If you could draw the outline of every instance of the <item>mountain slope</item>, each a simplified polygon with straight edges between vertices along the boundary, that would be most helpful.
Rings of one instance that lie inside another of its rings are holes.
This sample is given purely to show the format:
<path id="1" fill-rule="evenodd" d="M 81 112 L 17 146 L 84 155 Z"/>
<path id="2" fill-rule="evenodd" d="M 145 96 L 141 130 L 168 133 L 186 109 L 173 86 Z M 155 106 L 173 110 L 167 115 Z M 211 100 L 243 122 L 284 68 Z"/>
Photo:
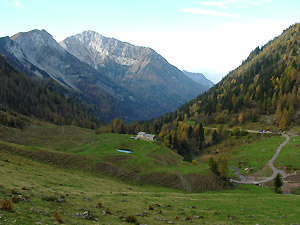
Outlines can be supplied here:
<path id="1" fill-rule="evenodd" d="M 138 119 L 146 119 L 140 115 L 132 108 L 135 103 L 131 99 L 131 94 L 125 89 L 117 85 L 109 78 L 99 71 L 82 62 L 62 48 L 53 38 L 50 34 L 43 30 L 34 30 L 29 32 L 19 33 L 10 38 L 6 37 L 0 39 L 0 54 L 5 55 L 9 63 L 21 71 L 34 77 L 45 78 L 50 77 L 59 83 L 64 88 L 67 95 L 75 95 L 94 105 L 98 112 L 98 116 L 104 121 L 109 121 L 116 117 L 131 121 Z"/>
<path id="2" fill-rule="evenodd" d="M 228 134 L 226 127 L 219 126 L 219 128 L 210 132 L 207 131 L 205 137 L 201 122 L 207 125 L 223 124 L 229 127 L 248 125 L 258 129 L 263 129 L 284 130 L 291 126 L 298 126 L 300 122 L 299 114 L 300 96 L 300 24 L 295 24 L 285 31 L 279 36 L 261 48 L 256 48 L 243 63 L 242 65 L 230 73 L 211 89 L 185 104 L 173 113 L 168 114 L 152 122 L 149 127 L 157 132 L 167 145 L 174 148 L 183 155 L 187 155 L 193 152 L 197 154 L 205 147 L 215 144 L 222 140 Z M 246 135 L 244 131 L 240 133 L 238 129 L 231 129 L 232 136 Z"/>
<path id="3" fill-rule="evenodd" d="M 175 67 L 171 65 L 161 56 L 153 50 L 149 48 L 135 46 L 130 44 L 119 41 L 113 38 L 107 38 L 93 31 L 87 31 L 70 37 L 59 43 L 62 47 L 82 61 L 107 74 L 118 84 L 133 93 L 137 101 L 144 103 L 148 111 L 143 112 L 149 117 L 156 117 L 176 109 L 179 106 L 190 99 L 195 97 L 200 93 L 207 90 L 208 88 L 191 80 Z"/>
<path id="4" fill-rule="evenodd" d="M 98 121 L 93 109 L 84 103 L 78 104 L 69 100 L 64 96 L 58 93 L 52 89 L 33 81 L 25 75 L 19 73 L 10 66 L 6 61 L 4 57 L 0 55 L 0 123 L 7 126 L 18 127 L 23 127 L 24 123 L 21 119 L 17 117 L 13 111 L 29 116 L 52 122 L 59 125 L 70 124 L 74 124 L 85 127 L 94 128 L 96 127 Z"/>
<path id="5" fill-rule="evenodd" d="M 209 88 L 213 87 L 214 85 L 214 83 L 208 79 L 201 73 L 194 73 L 183 70 L 183 73 L 189 77 L 191 79 L 198 83 L 208 87 Z"/>

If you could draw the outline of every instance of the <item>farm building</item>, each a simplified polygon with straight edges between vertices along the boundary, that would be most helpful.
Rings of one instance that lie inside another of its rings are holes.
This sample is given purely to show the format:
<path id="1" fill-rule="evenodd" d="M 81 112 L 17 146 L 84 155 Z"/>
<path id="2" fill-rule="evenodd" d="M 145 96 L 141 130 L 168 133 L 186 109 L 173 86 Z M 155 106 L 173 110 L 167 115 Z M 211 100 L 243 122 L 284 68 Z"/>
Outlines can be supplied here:
<path id="1" fill-rule="evenodd" d="M 148 140 L 151 141 L 155 141 L 157 139 L 155 135 L 149 134 L 144 133 L 146 132 L 139 132 L 137 136 L 138 139 Z"/>

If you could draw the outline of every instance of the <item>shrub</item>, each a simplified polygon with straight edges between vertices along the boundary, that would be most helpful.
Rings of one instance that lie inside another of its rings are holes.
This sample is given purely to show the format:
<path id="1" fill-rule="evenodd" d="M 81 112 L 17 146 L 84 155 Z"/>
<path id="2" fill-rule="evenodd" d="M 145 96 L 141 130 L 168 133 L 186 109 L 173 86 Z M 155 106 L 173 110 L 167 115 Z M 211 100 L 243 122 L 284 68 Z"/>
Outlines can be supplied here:
<path id="1" fill-rule="evenodd" d="M 0 209 L 2 210 L 11 211 L 12 209 L 13 200 L 11 199 L 7 199 L 9 200 L 4 200 L 0 202 L 0 207 L 1 205 Z"/>
<path id="2" fill-rule="evenodd" d="M 109 208 L 108 207 L 105 211 L 106 214 L 111 215 L 112 214 Z"/>
<path id="3" fill-rule="evenodd" d="M 103 204 L 100 202 L 98 202 L 96 207 L 99 208 L 103 208 Z"/>
<path id="4" fill-rule="evenodd" d="M 126 222 L 131 223 L 136 223 L 137 222 L 137 218 L 134 216 L 130 215 L 126 217 L 125 220 Z"/>
<path id="5" fill-rule="evenodd" d="M 11 198 L 13 204 L 14 203 L 18 203 L 19 202 L 19 198 L 15 196 L 14 196 Z"/>
<path id="6" fill-rule="evenodd" d="M 60 214 L 59 213 L 55 211 L 54 214 L 54 221 L 56 221 L 60 223 L 61 224 L 65 224 L 65 223 L 62 218 Z"/>
<path id="7" fill-rule="evenodd" d="M 195 165 L 197 165 L 198 164 L 196 160 L 192 160 L 192 164 Z"/>
<path id="8" fill-rule="evenodd" d="M 282 194 L 283 192 L 281 188 L 276 188 L 275 191 L 277 194 Z"/>

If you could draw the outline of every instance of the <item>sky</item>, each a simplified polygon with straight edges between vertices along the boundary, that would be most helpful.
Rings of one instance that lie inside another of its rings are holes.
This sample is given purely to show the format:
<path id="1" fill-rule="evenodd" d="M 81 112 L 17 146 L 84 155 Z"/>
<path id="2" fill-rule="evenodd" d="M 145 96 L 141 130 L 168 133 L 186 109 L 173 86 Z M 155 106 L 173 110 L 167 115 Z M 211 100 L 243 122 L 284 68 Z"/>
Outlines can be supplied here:
<path id="1" fill-rule="evenodd" d="M 193 72 L 201 72 L 215 83 L 228 73 L 238 67 L 256 46 L 262 46 L 275 37 L 279 35 L 292 24 L 299 22 L 300 0 L 170 0 L 0 0 L 0 37 L 13 35 L 19 32 L 24 32 L 36 29 L 44 29 L 52 35 L 58 42 L 69 36 L 88 30 L 93 30 L 107 37 L 113 37 L 122 41 L 141 46 L 149 47 L 153 49 L 165 58 L 172 64 L 182 70 Z"/>

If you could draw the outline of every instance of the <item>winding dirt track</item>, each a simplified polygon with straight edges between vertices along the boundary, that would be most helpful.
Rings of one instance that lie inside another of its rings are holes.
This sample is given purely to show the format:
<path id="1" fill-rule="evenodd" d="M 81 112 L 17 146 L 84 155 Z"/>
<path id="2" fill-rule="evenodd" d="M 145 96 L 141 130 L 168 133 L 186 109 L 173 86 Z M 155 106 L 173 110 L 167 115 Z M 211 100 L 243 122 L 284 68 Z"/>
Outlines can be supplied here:
<path id="1" fill-rule="evenodd" d="M 279 173 L 283 175 L 284 173 L 285 172 L 274 167 L 273 163 L 277 158 L 280 153 L 282 148 L 290 141 L 290 137 L 288 135 L 284 134 L 281 135 L 287 138 L 286 139 L 277 149 L 276 152 L 270 161 L 268 161 L 267 166 L 268 164 L 273 171 L 273 174 L 269 177 L 263 180 L 256 181 L 252 180 L 246 179 L 245 178 L 240 181 L 232 179 L 230 179 L 231 182 L 243 184 L 259 184 L 267 182 L 274 179 L 277 174 Z M 239 170 L 238 172 L 235 168 L 230 168 L 235 170 L 235 173 L 239 174 Z M 247 131 L 250 132 L 252 131 Z"/>

